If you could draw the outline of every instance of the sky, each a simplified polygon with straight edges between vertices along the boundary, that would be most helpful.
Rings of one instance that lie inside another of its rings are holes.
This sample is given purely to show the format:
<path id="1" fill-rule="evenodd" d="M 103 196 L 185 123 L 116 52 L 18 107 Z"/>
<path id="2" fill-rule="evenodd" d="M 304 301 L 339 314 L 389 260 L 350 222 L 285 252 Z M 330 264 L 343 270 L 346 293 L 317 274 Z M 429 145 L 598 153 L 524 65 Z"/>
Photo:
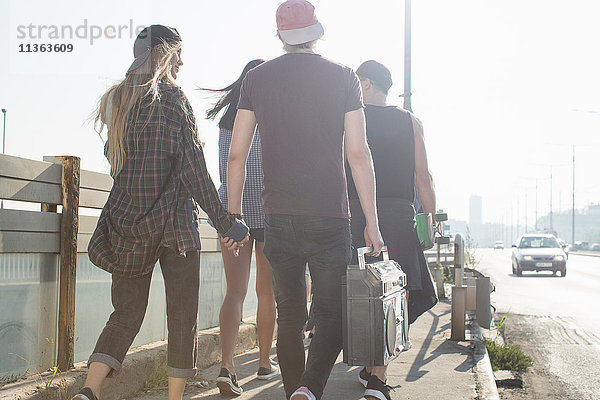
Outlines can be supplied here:
<path id="1" fill-rule="evenodd" d="M 540 216 L 549 212 L 551 196 L 554 213 L 572 208 L 572 153 L 575 149 L 575 193 L 576 209 L 600 202 L 600 182 L 596 160 L 600 152 L 600 54 L 598 50 L 600 2 L 593 0 L 502 0 L 417 0 L 412 5 L 412 109 L 423 122 L 430 167 L 435 181 L 439 208 L 446 210 L 451 219 L 468 220 L 470 195 L 483 196 L 483 222 L 509 222 L 519 206 L 521 223 L 533 224 L 536 207 Z M 113 1 L 82 1 L 0 0 L 0 107 L 6 108 L 6 154 L 39 160 L 46 155 L 80 155 L 84 169 L 108 173 L 108 165 L 102 154 L 103 143 L 89 119 L 105 89 L 122 79 L 133 58 L 132 51 L 135 27 L 158 23 L 176 27 L 183 37 L 183 62 L 177 82 L 186 93 L 195 110 L 209 170 L 218 187 L 218 129 L 214 121 L 204 121 L 204 113 L 214 100 L 196 87 L 221 88 L 233 82 L 250 59 L 278 57 L 284 51 L 276 37 L 275 12 L 280 0 L 181 1 L 170 3 L 149 0 Z M 387 102 L 402 106 L 404 51 L 404 2 L 389 0 L 313 0 L 318 17 L 326 30 L 316 52 L 354 68 L 367 59 L 376 59 L 390 68 L 394 82 Z M 27 44 L 73 44 L 72 52 L 34 53 L 20 52 Z M 67 27 L 63 38 L 49 37 L 50 26 Z M 81 37 L 68 37 L 70 28 Z M 122 25 L 120 39 L 115 33 Z"/>

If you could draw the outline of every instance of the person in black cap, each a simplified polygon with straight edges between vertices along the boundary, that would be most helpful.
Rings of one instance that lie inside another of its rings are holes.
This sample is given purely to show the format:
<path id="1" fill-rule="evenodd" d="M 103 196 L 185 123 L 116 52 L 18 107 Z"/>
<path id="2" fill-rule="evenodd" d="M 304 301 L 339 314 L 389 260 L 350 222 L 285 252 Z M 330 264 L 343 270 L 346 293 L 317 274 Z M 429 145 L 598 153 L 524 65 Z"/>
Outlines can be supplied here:
<path id="1" fill-rule="evenodd" d="M 112 274 L 111 296 L 114 309 L 88 361 L 88 373 L 84 387 L 72 398 L 80 400 L 96 400 L 102 384 L 107 376 L 120 370 L 124 358 L 140 328 L 146 311 L 152 274 L 156 262 L 160 261 L 165 287 L 167 307 L 168 339 L 167 371 L 169 400 L 181 400 L 186 378 L 196 375 L 196 342 L 200 260 L 199 207 L 205 211 L 224 240 L 225 247 L 235 253 L 248 239 L 248 228 L 239 216 L 232 215 L 222 206 L 216 189 L 207 170 L 192 109 L 184 93 L 175 83 L 181 62 L 181 37 L 175 29 L 160 25 L 152 25 L 141 31 L 134 44 L 134 61 L 129 68 L 124 80 L 109 89 L 101 98 L 95 120 L 100 135 L 104 127 L 108 128 L 105 153 L 111 167 L 113 186 L 88 247 L 89 258 L 94 264 Z"/>
<path id="2" fill-rule="evenodd" d="M 367 138 L 372 154 L 377 184 L 377 208 L 379 215 L 381 233 L 388 248 L 390 258 L 398 262 L 407 276 L 408 306 L 409 323 L 414 322 L 419 316 L 437 303 L 436 294 L 415 228 L 415 211 L 413 201 L 415 197 L 415 186 L 426 213 L 435 213 L 435 196 L 432 179 L 428 167 L 421 122 L 408 111 L 387 104 L 388 92 L 393 83 L 390 71 L 382 64 L 372 59 L 360 65 L 356 72 L 360 80 L 365 108 Z M 362 369 L 359 374 L 359 380 L 366 387 L 365 398 L 370 399 L 387 400 L 391 399 L 386 381 L 386 366 L 369 366 Z M 348 194 L 352 218 L 351 225 L 353 246 L 357 248 L 365 245 L 361 234 L 366 224 L 352 176 L 352 170 L 347 165 Z M 356 254 L 351 264 L 357 264 Z"/>

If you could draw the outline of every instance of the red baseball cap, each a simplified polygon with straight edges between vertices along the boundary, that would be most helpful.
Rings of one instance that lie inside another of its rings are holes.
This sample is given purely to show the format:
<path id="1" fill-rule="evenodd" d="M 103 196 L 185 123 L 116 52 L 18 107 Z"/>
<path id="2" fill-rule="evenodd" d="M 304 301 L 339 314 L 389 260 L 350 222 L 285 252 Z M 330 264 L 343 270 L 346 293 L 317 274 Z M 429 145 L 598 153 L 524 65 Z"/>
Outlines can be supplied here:
<path id="1" fill-rule="evenodd" d="M 316 18 L 314 6 L 309 2 L 305 0 L 288 0 L 279 6 L 276 13 L 276 20 L 279 35 L 284 42 L 291 45 L 296 45 L 312 41 L 318 39 L 323 36 L 324 30 L 322 26 Z"/>

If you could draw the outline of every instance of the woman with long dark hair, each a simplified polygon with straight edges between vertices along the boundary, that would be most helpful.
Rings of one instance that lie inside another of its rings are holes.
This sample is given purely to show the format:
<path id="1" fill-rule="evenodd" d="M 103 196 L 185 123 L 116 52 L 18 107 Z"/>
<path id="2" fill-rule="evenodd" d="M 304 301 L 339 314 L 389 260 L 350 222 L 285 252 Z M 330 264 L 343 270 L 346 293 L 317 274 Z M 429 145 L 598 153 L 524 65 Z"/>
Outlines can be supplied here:
<path id="1" fill-rule="evenodd" d="M 247 239 L 248 228 L 242 221 L 229 214 L 222 205 L 207 170 L 192 109 L 185 95 L 174 82 L 183 63 L 181 57 L 181 37 L 175 29 L 160 25 L 152 25 L 141 31 L 134 43 L 134 61 L 121 82 L 108 89 L 100 101 L 95 120 L 100 134 L 104 127 L 108 127 L 105 154 L 110 164 L 113 186 L 88 247 L 90 261 L 112 274 L 111 296 L 114 309 L 88 361 L 88 373 L 84 387 L 74 398 L 80 400 L 96 400 L 102 384 L 107 376 L 120 370 L 124 358 L 140 328 L 146 311 L 153 268 L 160 261 L 166 291 L 168 335 L 167 375 L 169 400 L 181 400 L 187 378 L 196 375 L 196 344 L 200 257 L 200 241 L 198 219 L 198 206 L 205 211 L 224 240 L 226 249 L 236 251 Z"/>
<path id="2" fill-rule="evenodd" d="M 258 299 L 257 322 L 260 356 L 257 378 L 264 380 L 272 379 L 280 373 L 271 364 L 269 356 L 272 344 L 276 314 L 275 302 L 270 264 L 263 253 L 264 241 L 264 232 L 262 202 L 261 195 L 263 184 L 261 153 L 259 135 L 257 131 L 251 146 L 246 167 L 246 179 L 244 187 L 242 210 L 244 220 L 250 228 L 250 242 L 241 249 L 238 257 L 232 257 L 228 251 L 222 251 L 227 283 L 227 292 L 220 311 L 220 331 L 222 347 L 222 366 L 217 382 L 220 393 L 239 396 L 243 391 L 236 378 L 233 355 L 242 313 L 243 303 L 247 292 L 253 247 L 256 261 L 256 291 Z M 206 113 L 208 119 L 214 119 L 222 112 L 219 122 L 220 133 L 219 138 L 220 177 L 222 184 L 219 190 L 220 199 L 227 208 L 227 162 L 242 81 L 248 71 L 265 61 L 257 59 L 248 63 L 237 80 L 225 88 L 209 91 L 220 95 L 219 101 Z"/>

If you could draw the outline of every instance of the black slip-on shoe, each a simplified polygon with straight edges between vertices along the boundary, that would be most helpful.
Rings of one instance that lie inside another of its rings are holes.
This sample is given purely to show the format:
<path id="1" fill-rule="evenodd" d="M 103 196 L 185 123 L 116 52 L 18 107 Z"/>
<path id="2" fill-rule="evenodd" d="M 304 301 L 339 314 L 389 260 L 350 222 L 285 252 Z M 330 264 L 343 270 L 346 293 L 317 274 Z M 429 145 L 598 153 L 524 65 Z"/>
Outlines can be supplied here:
<path id="1" fill-rule="evenodd" d="M 375 375 L 371 375 L 368 381 L 368 383 L 364 394 L 364 398 L 370 400 L 391 400 L 390 393 L 390 387 L 383 382 Z"/>
<path id="2" fill-rule="evenodd" d="M 89 387 L 84 387 L 76 394 L 72 397 L 72 400 L 97 400 L 97 398 Z"/>
<path id="3" fill-rule="evenodd" d="M 359 373 L 358 378 L 359 382 L 366 388 L 368 384 L 369 379 L 372 375 L 368 372 L 367 371 L 366 367 L 363 367 Z"/>
<path id="4" fill-rule="evenodd" d="M 243 390 L 237 381 L 236 375 L 231 373 L 225 368 L 221 368 L 216 384 L 221 394 L 224 395 L 240 396 L 243 392 Z"/>
<path id="5" fill-rule="evenodd" d="M 279 373 L 278 369 L 273 367 L 267 368 L 263 367 L 259 367 L 257 374 L 257 379 L 262 380 L 270 380 L 274 378 L 279 375 Z"/>

